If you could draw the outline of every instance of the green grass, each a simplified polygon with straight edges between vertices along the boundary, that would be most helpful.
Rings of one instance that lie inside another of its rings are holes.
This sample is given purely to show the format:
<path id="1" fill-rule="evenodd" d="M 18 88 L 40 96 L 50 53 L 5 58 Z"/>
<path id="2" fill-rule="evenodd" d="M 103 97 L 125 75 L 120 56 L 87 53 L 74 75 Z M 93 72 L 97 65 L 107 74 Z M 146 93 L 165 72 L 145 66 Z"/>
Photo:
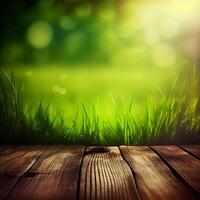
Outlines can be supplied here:
<path id="1" fill-rule="evenodd" d="M 100 107 L 98 102 L 89 104 L 90 106 L 83 104 L 73 112 L 75 113 L 73 120 L 65 119 L 59 112 L 55 112 L 52 108 L 41 100 L 38 106 L 28 105 L 24 100 L 23 84 L 17 83 L 13 73 L 9 75 L 5 72 L 1 72 L 0 81 L 0 137 L 2 143 L 22 143 L 35 144 L 39 143 L 54 144 L 82 144 L 111 145 L 128 144 L 126 145 L 138 144 L 167 144 L 190 143 L 200 143 L 200 100 L 198 92 L 199 80 L 196 76 L 188 75 L 188 80 L 183 81 L 179 79 L 174 83 L 166 95 L 160 88 L 162 97 L 157 104 L 151 98 L 146 105 L 143 113 L 138 114 L 134 105 L 134 99 L 125 100 L 122 98 L 117 103 L 113 98 L 113 109 L 111 118 L 105 118 Z M 183 87 L 177 90 L 176 86 L 178 81 L 182 81 Z"/>
<path id="2" fill-rule="evenodd" d="M 180 70 L 176 68 L 160 68 L 155 66 L 153 67 L 148 66 L 147 68 L 141 66 L 133 67 L 112 66 L 112 65 L 107 66 L 99 65 L 101 66 L 94 65 L 90 66 L 78 65 L 73 66 L 71 65 L 63 66 L 65 65 L 55 65 L 47 65 L 41 66 L 33 65 L 26 67 L 22 65 L 14 66 L 14 73 L 17 81 L 23 81 L 24 95 L 24 101 L 29 104 L 37 105 L 42 97 L 44 103 L 48 103 L 56 110 L 61 109 L 64 114 L 64 118 L 68 120 L 72 120 L 78 107 L 83 103 L 87 109 L 90 107 L 91 101 L 99 101 L 99 109 L 103 108 L 103 112 L 101 112 L 101 117 L 103 114 L 105 118 L 110 118 L 113 112 L 113 105 L 111 97 L 115 99 L 115 103 L 119 102 L 121 96 L 125 101 L 132 97 L 134 101 L 134 109 L 138 112 L 142 111 L 145 104 L 150 95 L 152 96 L 154 101 L 159 101 L 161 94 L 158 92 L 157 85 L 168 90 L 173 81 L 176 77 Z"/>

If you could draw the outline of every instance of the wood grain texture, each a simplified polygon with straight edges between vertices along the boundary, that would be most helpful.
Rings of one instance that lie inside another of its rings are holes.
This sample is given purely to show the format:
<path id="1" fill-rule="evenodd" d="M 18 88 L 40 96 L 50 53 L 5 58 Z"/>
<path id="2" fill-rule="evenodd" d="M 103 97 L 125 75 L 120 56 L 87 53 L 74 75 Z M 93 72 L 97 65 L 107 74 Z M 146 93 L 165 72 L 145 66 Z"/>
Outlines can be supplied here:
<path id="1" fill-rule="evenodd" d="M 10 194 L 8 199 L 43 199 L 47 200 L 48 199 L 60 199 L 75 200 L 77 196 L 77 189 L 79 173 L 85 147 L 83 146 L 49 146 L 43 153 L 38 160 L 34 165 L 28 172 L 18 183 L 14 189 Z"/>
<path id="2" fill-rule="evenodd" d="M 95 199 L 127 200 L 132 199 L 151 199 L 149 200 L 166 199 L 187 199 L 191 200 L 200 198 L 200 168 L 199 149 L 199 145 L 191 146 L 185 145 L 180 148 L 177 146 L 154 146 L 150 147 L 144 146 L 128 146 L 115 147 L 88 147 L 85 152 L 85 146 L 66 146 L 62 145 L 56 146 L 15 146 L 0 145 L 0 152 L 3 152 L 0 156 L 0 199 L 46 199 L 62 199 L 73 200 L 78 199 L 82 200 Z"/>
<path id="3" fill-rule="evenodd" d="M 200 145 L 181 145 L 181 149 L 182 148 L 191 154 L 200 159 Z"/>
<path id="4" fill-rule="evenodd" d="M 180 148 L 176 146 L 152 146 L 152 147 L 170 166 L 187 182 L 199 195 L 200 193 L 200 160 L 199 160 Z"/>
<path id="5" fill-rule="evenodd" d="M 197 199 L 180 181 L 176 179 L 176 178 L 170 170 L 160 158 L 157 154 L 152 151 L 149 147 L 143 146 L 120 146 L 120 149 L 124 157 L 129 164 L 129 165 L 135 173 L 135 177 L 140 195 L 141 195 L 142 199 L 146 200 L 147 199 L 151 200 L 168 199 L 178 200 L 187 199 Z"/>
<path id="6" fill-rule="evenodd" d="M 135 181 L 131 170 L 127 164 L 121 156 L 120 152 L 118 147 L 88 147 L 86 152 L 86 156 L 84 157 L 82 169 L 81 174 L 80 189 L 80 193 L 79 200 L 89 199 L 118 200 L 140 199 L 139 197 L 135 183 Z"/>
<path id="7" fill-rule="evenodd" d="M 0 145 L 0 156 L 13 150 L 16 145 Z"/>
<path id="8" fill-rule="evenodd" d="M 19 146 L 21 147 L 16 147 L 14 150 L 2 155 L 0 158 L 0 199 L 4 199 L 12 189 L 23 174 L 33 165 L 40 154 L 43 148 L 44 147 L 38 146 Z"/>

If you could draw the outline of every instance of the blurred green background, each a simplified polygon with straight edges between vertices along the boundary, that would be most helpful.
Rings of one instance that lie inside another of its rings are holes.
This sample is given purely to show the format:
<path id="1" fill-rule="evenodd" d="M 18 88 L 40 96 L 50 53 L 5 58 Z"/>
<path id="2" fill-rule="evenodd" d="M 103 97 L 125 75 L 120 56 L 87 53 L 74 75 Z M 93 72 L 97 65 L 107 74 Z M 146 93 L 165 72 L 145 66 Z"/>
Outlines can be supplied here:
<path id="1" fill-rule="evenodd" d="M 66 117 L 72 118 L 81 102 L 89 106 L 93 101 L 99 104 L 105 115 L 109 116 L 112 111 L 113 99 L 117 100 L 121 98 L 126 100 L 132 97 L 135 103 L 135 109 L 139 111 L 143 108 L 147 99 L 151 98 L 156 101 L 169 90 L 177 76 L 183 71 L 193 70 L 194 63 L 198 72 L 200 53 L 200 0 L 194 0 L 94 0 L 15 0 L 11 2 L 4 0 L 0 1 L 0 25 L 1 29 L 0 46 L 0 66 L 8 70 L 12 69 L 18 79 L 23 81 L 26 102 L 37 105 L 41 98 L 58 110 L 63 110 Z"/>

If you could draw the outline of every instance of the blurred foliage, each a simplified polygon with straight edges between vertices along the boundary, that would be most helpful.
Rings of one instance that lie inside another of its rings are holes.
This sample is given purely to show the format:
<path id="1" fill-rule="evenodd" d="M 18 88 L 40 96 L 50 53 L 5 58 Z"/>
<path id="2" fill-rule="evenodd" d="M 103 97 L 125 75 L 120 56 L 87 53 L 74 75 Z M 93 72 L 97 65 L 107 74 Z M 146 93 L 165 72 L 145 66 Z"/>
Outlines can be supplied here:
<path id="1" fill-rule="evenodd" d="M 1 28 L 0 47 L 0 52 L 1 64 L 20 63 L 66 63 L 99 63 L 97 64 L 112 63 L 122 65 L 152 65 L 152 63 L 162 67 L 167 67 L 175 64 L 184 63 L 183 52 L 187 57 L 194 59 L 199 58 L 200 46 L 200 42 L 197 37 L 200 30 L 199 26 L 200 22 L 199 18 L 200 4 L 197 0 L 186 1 L 172 0 L 168 1 L 144 0 L 139 1 L 129 0 L 124 1 L 120 0 L 34 0 L 15 0 L 12 3 L 6 0 L 1 0 L 0 5 L 0 24 Z"/>
<path id="2" fill-rule="evenodd" d="M 2 63 L 15 62 L 28 62 L 32 61 L 41 62 L 54 62 L 65 61 L 80 62 L 98 60 L 98 61 L 109 60 L 109 52 L 102 49 L 102 45 L 99 45 L 101 37 L 107 22 L 114 20 L 114 13 L 112 13 L 111 9 L 114 5 L 111 0 L 109 3 L 108 0 L 104 6 L 104 1 L 64 0 L 43 0 L 39 1 L 27 0 L 16 0 L 12 2 L 2 0 L 0 4 L 0 24 L 1 28 L 0 47 L 0 54 Z M 100 15 L 98 12 L 101 6 Z"/>
<path id="3" fill-rule="evenodd" d="M 112 117 L 112 104 L 109 100 L 119 98 L 126 99 L 130 97 L 134 99 L 136 113 L 145 110 L 147 99 L 152 97 L 153 105 L 159 102 L 169 91 L 172 83 L 179 77 L 178 87 L 174 90 L 176 94 L 186 84 L 189 88 L 184 93 L 193 98 L 191 104 L 186 107 L 198 113 L 199 106 L 194 102 L 197 95 L 199 99 L 198 87 L 189 87 L 195 82 L 188 78 L 188 73 L 194 80 L 199 79 L 200 65 L 200 0 L 194 0 L 75 0 L 15 0 L 11 2 L 6 0 L 0 0 L 0 25 L 1 29 L 0 46 L 0 67 L 13 68 L 17 80 L 24 80 L 24 101 L 32 104 L 37 103 L 42 98 L 52 104 L 58 110 L 62 108 L 66 118 L 72 119 L 75 111 L 79 104 L 83 101 L 86 111 L 91 105 L 91 100 L 98 100 L 105 116 L 116 122 L 116 118 Z M 163 107 L 167 114 L 171 115 L 168 111 L 174 109 L 170 97 Z M 39 107 L 37 116 L 40 121 L 46 111 Z M 13 119 L 8 116 L 2 114 L 2 119 Z M 7 102 L 6 97 L 2 102 L 2 109 Z M 148 133 L 152 127 L 147 124 L 143 128 L 149 128 Z M 151 122 L 151 118 L 147 116 L 146 123 Z M 185 116 L 190 117 L 190 113 L 188 109 Z M 199 117 L 196 121 L 198 130 Z M 175 109 L 174 114 L 175 120 L 177 116 Z M 20 113 L 23 122 L 25 117 Z M 160 114 L 164 113 L 161 108 Z M 143 124 L 141 120 L 137 123 Z M 45 119 L 49 120 L 48 115 Z"/>

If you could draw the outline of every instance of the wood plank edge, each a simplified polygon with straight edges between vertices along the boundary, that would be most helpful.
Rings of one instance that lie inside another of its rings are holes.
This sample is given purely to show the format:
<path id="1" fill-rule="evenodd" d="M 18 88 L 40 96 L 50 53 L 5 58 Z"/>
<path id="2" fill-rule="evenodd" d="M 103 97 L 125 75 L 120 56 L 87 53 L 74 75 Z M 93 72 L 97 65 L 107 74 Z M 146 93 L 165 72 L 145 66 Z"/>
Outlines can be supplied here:
<path id="1" fill-rule="evenodd" d="M 85 155 L 86 157 L 86 152 L 87 146 L 84 146 L 83 154 L 82 157 L 79 169 L 79 171 L 77 183 L 77 189 L 76 196 L 76 200 L 79 200 L 80 199 L 80 195 L 81 181 L 82 168 L 84 159 Z"/>
<path id="2" fill-rule="evenodd" d="M 200 193 L 196 190 L 195 189 L 192 185 L 185 180 L 178 171 L 174 169 L 174 167 L 159 153 L 155 148 L 154 150 L 154 146 L 148 146 L 152 151 L 158 155 L 165 164 L 170 170 L 175 177 L 176 178 L 183 184 L 185 185 L 187 189 L 191 191 L 193 194 L 199 198 L 200 198 Z"/>
<path id="3" fill-rule="evenodd" d="M 0 152 L 0 157 L 11 152 L 17 147 L 19 146 L 17 145 L 13 145 L 9 146 L 9 147 L 5 149 Z"/>
<path id="4" fill-rule="evenodd" d="M 47 149 L 47 146 L 44 146 L 40 152 L 38 154 L 35 159 L 35 162 L 30 166 L 29 167 L 29 168 L 20 175 L 14 184 L 10 189 L 7 194 L 6 194 L 4 199 L 8 199 L 14 189 L 20 181 L 28 172 L 28 171 L 32 170 L 31 169 L 39 159 L 44 151 Z"/>
<path id="5" fill-rule="evenodd" d="M 132 173 L 133 178 L 135 183 L 137 195 L 139 200 L 140 199 L 141 200 L 142 199 L 141 195 L 139 191 L 138 185 L 135 172 L 133 168 L 132 170 L 132 168 L 129 162 L 128 162 L 123 154 L 121 147 L 123 146 L 118 146 L 119 151 L 121 156 L 130 169 Z M 127 148 L 126 145 L 125 147 Z"/>
<path id="6" fill-rule="evenodd" d="M 199 160 L 200 160 L 200 157 L 196 155 L 185 147 L 183 146 L 185 145 L 178 145 L 179 149 L 180 148 L 187 153 Z"/>

